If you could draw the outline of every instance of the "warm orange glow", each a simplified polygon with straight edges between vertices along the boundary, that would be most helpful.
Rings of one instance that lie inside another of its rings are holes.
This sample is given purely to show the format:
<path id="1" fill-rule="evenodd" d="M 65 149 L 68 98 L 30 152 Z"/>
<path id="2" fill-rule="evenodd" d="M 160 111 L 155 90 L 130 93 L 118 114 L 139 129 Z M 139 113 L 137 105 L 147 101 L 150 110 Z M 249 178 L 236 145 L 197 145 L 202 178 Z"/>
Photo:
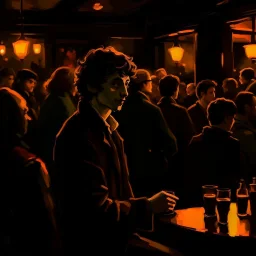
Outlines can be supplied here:
<path id="1" fill-rule="evenodd" d="M 41 52 L 41 44 L 33 44 L 33 50 L 35 54 L 40 54 Z"/>
<path id="2" fill-rule="evenodd" d="M 250 59 L 256 59 L 256 44 L 250 44 L 242 46 L 245 48 L 245 52 L 246 56 Z"/>
<path id="3" fill-rule="evenodd" d="M 177 36 L 178 36 L 178 33 L 172 33 L 167 35 L 170 37 Z"/>
<path id="4" fill-rule="evenodd" d="M 6 46 L 4 45 L 0 45 L 0 55 L 3 55 L 1 56 L 5 55 L 6 51 Z"/>
<path id="5" fill-rule="evenodd" d="M 204 219 L 204 207 L 194 207 L 196 208 L 191 208 L 176 210 L 177 215 L 173 218 L 165 217 L 165 221 L 170 222 L 179 226 L 197 231 L 203 232 L 218 233 L 223 233 L 223 231 L 218 224 L 218 221 L 214 219 L 208 218 Z M 245 218 L 246 219 L 239 219 L 237 212 L 237 207 L 236 203 L 230 203 L 230 210 L 228 216 L 228 224 L 226 227 L 226 231 L 228 235 L 232 237 L 239 236 L 249 236 L 250 234 L 250 223 L 249 219 Z M 248 214 L 250 214 L 250 202 L 248 202 Z M 217 219 L 219 218 L 217 211 Z"/>
<path id="6" fill-rule="evenodd" d="M 99 10 L 100 10 L 104 7 L 99 3 L 95 3 L 93 6 L 93 9 L 98 11 Z"/>
<path id="7" fill-rule="evenodd" d="M 22 39 L 20 40 L 19 40 L 13 43 L 14 52 L 17 57 L 22 60 L 27 56 L 28 52 L 29 41 Z"/>
<path id="8" fill-rule="evenodd" d="M 175 46 L 168 49 L 168 50 L 174 62 L 180 62 L 183 57 L 184 51 L 185 50 L 181 47 L 179 46 Z"/>

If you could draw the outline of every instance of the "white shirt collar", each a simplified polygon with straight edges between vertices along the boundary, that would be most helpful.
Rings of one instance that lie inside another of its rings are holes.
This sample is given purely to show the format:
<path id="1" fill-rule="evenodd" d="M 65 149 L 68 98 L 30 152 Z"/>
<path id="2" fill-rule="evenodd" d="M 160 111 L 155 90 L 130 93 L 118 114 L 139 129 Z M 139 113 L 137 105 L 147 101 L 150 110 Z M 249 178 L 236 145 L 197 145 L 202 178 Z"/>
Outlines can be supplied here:
<path id="1" fill-rule="evenodd" d="M 99 113 L 97 109 L 92 106 L 93 108 L 97 113 L 102 120 L 103 120 L 109 131 L 111 133 L 116 130 L 119 125 L 119 124 L 116 120 L 112 115 L 109 115 L 109 116 L 105 121 Z"/>

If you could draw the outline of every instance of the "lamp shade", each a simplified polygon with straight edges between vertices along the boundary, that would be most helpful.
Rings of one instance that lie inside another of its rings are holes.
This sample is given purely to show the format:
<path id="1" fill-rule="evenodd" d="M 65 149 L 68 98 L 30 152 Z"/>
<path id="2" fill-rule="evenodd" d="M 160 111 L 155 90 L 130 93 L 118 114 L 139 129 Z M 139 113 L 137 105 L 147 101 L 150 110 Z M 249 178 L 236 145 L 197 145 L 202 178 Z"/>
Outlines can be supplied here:
<path id="1" fill-rule="evenodd" d="M 19 40 L 13 43 L 14 52 L 17 57 L 22 60 L 27 56 L 28 52 L 29 41 L 28 41 L 24 39 L 19 39 Z"/>
<path id="2" fill-rule="evenodd" d="M 182 47 L 178 46 L 174 46 L 168 49 L 168 50 L 174 62 L 180 62 L 183 57 L 184 51 L 184 49 Z"/>
<path id="3" fill-rule="evenodd" d="M 250 59 L 256 59 L 256 44 L 250 44 L 242 46 L 245 48 L 245 52 L 246 56 Z"/>
<path id="4" fill-rule="evenodd" d="M 6 46 L 4 45 L 0 45 L 0 55 L 3 55 L 1 56 L 5 55 L 6 51 Z"/>
<path id="5" fill-rule="evenodd" d="M 35 54 L 40 54 L 41 52 L 41 44 L 33 44 L 33 50 Z"/>
<path id="6" fill-rule="evenodd" d="M 104 6 L 99 3 L 95 3 L 93 6 L 93 9 L 97 11 L 101 10 L 103 7 Z"/>

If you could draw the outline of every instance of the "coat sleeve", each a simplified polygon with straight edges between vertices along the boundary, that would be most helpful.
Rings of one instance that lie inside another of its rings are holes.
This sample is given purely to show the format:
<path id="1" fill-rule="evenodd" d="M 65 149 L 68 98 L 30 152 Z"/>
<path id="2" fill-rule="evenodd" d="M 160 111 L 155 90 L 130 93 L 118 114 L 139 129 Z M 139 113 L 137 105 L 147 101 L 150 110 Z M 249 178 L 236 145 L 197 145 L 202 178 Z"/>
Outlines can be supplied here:
<path id="1" fill-rule="evenodd" d="M 75 189 L 82 197 L 91 199 L 85 204 L 89 203 L 89 208 L 92 214 L 112 225 L 125 227 L 130 230 L 131 229 L 135 231 L 136 229 L 151 230 L 153 229 L 153 216 L 148 199 L 146 198 L 130 198 L 126 200 L 119 200 L 112 198 L 109 194 L 109 190 L 105 174 L 107 170 L 103 170 L 98 163 L 98 155 L 97 151 L 90 142 L 84 143 L 83 141 L 83 152 L 78 154 L 69 150 L 64 151 L 62 142 L 57 139 L 54 152 L 54 158 L 58 172 L 63 173 L 57 178 L 67 185 L 69 181 L 72 187 L 73 182 L 77 185 Z M 72 176 L 79 177 L 79 180 L 72 181 L 69 174 L 72 169 Z M 65 148 L 67 148 L 66 143 L 65 144 Z M 73 148 L 69 146 L 68 148 Z"/>

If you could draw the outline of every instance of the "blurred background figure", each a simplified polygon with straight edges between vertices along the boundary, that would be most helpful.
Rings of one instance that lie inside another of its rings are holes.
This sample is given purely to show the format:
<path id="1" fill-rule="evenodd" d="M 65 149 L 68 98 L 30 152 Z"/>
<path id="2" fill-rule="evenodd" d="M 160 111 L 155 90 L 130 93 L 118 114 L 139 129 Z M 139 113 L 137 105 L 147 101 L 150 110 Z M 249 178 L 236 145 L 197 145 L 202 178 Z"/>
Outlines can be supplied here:
<path id="1" fill-rule="evenodd" d="M 74 100 L 77 91 L 74 85 L 74 69 L 67 67 L 58 67 L 52 74 L 50 78 L 45 84 L 47 92 L 49 93 L 45 101 L 42 105 L 38 121 L 37 142 L 37 151 L 41 158 L 45 161 L 50 173 L 51 169 L 51 164 L 53 160 L 53 149 L 56 136 L 63 124 L 76 110 L 76 104 Z"/>
<path id="2" fill-rule="evenodd" d="M 161 97 L 159 89 L 159 80 L 156 75 L 152 75 L 151 77 L 152 83 L 152 92 L 150 96 L 150 98 L 152 102 L 152 103 L 157 104 Z"/>
<path id="3" fill-rule="evenodd" d="M 37 123 L 39 112 L 40 110 L 39 105 L 34 95 L 34 88 L 36 87 L 38 79 L 38 75 L 36 73 L 29 69 L 22 69 L 17 72 L 13 85 L 13 89 L 17 92 L 26 100 L 28 108 L 28 114 L 30 118 L 30 120 L 28 126 L 28 131 L 25 138 L 26 143 L 30 146 L 32 151 L 34 152 L 35 146 L 35 134 Z"/>
<path id="4" fill-rule="evenodd" d="M 156 70 L 155 74 L 158 79 L 159 82 L 160 80 L 160 79 L 167 75 L 167 73 L 165 69 L 164 68 L 160 68 Z"/>
<path id="5" fill-rule="evenodd" d="M 13 69 L 11 68 L 2 68 L 0 71 L 0 87 L 7 87 L 12 88 L 12 86 L 14 82 L 15 77 L 15 73 Z"/>
<path id="6" fill-rule="evenodd" d="M 187 83 L 186 91 L 187 95 L 184 100 L 184 105 L 187 109 L 188 108 L 194 104 L 195 104 L 198 99 L 197 100 L 196 91 L 196 85 L 193 83 L 189 83 L 188 85 Z"/>
<path id="7" fill-rule="evenodd" d="M 236 97 L 237 93 L 238 86 L 238 82 L 233 78 L 227 78 L 223 80 L 222 86 L 224 94 L 224 98 L 229 99 L 234 101 Z"/>

